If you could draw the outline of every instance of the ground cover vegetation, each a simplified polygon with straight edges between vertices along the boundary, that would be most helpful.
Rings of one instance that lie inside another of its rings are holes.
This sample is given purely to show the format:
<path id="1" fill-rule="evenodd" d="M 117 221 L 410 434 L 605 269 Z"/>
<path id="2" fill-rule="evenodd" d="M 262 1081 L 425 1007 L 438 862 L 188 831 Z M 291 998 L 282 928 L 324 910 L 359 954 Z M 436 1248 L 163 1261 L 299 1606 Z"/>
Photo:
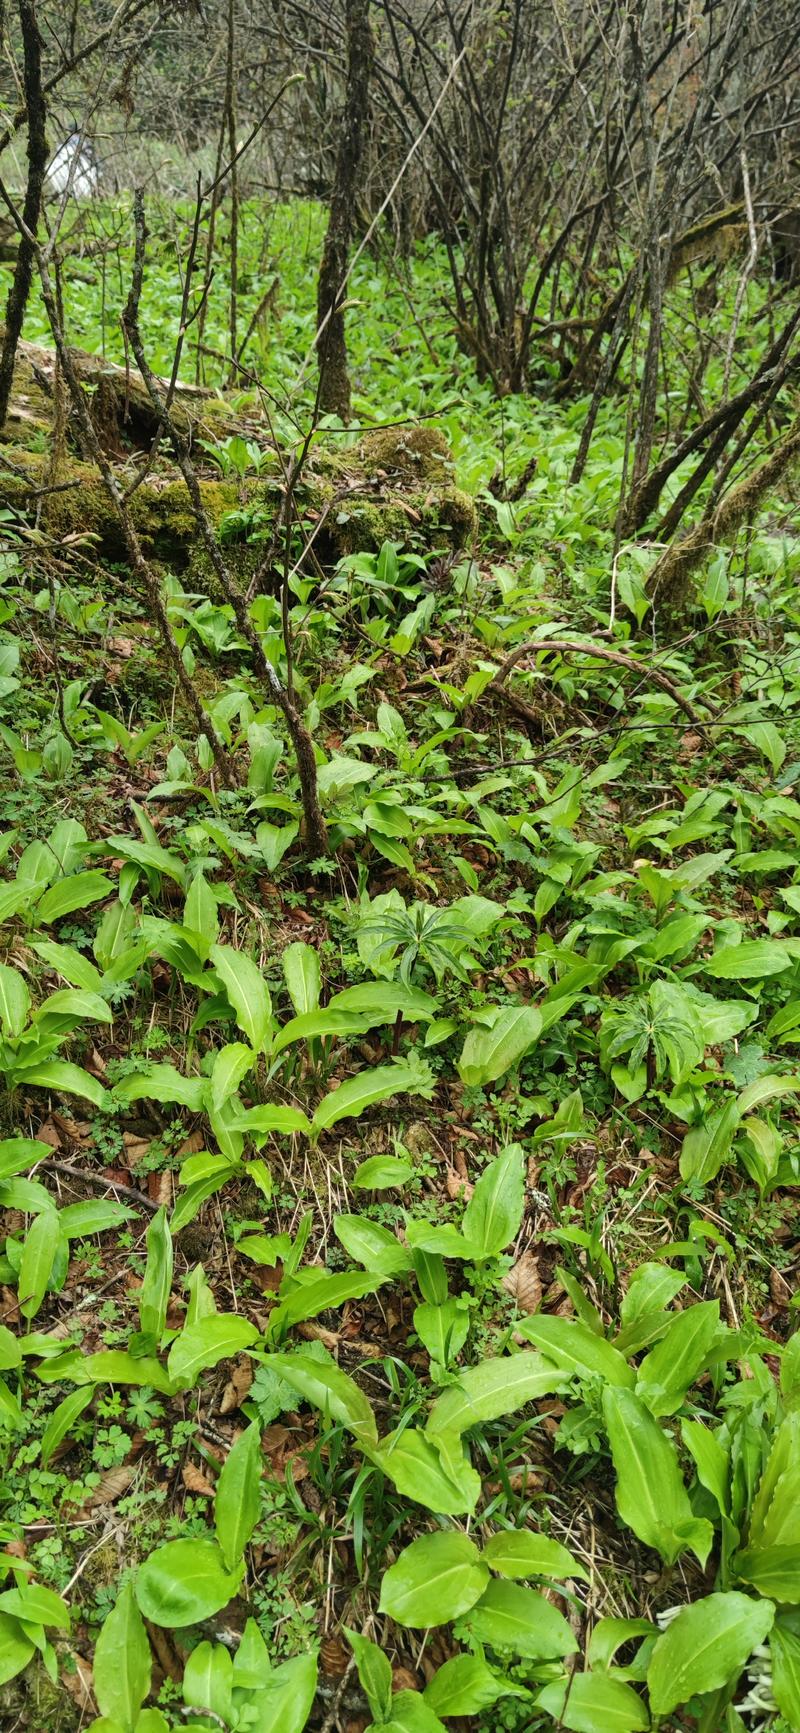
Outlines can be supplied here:
<path id="1" fill-rule="evenodd" d="M 800 1728 L 800 1136 L 800 638 L 794 210 L 796 8 L 726 6 L 450 5 L 208 6 L 202 50 L 192 7 L 31 7 L 7 8 L 2 180 L 8 308 L 0 358 L 0 1489 L 0 1725 L 101 1733 L 441 1733 L 780 1732 Z M 91 201 L 46 186 L 45 163 L 70 128 L 107 163 Z"/>

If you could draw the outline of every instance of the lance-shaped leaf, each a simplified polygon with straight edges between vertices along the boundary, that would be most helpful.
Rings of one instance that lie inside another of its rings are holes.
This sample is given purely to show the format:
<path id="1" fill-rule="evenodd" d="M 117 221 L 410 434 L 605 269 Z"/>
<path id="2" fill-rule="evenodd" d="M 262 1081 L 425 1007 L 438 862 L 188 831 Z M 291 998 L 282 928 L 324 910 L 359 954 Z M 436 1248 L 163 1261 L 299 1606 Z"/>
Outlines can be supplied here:
<path id="1" fill-rule="evenodd" d="M 271 1000 L 266 984 L 255 962 L 246 954 L 228 946 L 213 945 L 210 952 L 210 961 L 234 1011 L 237 1023 L 247 1037 L 255 1052 L 265 1051 L 269 1044 L 272 1025 Z"/>
<path id="2" fill-rule="evenodd" d="M 656 1549 L 667 1563 L 672 1563 L 689 1547 L 704 1565 L 712 1543 L 713 1529 L 707 1520 L 694 1517 L 673 1443 L 638 1397 L 628 1390 L 608 1386 L 603 1393 L 603 1411 L 617 1480 L 616 1497 L 619 1514 L 643 1543 Z"/>
<path id="3" fill-rule="evenodd" d="M 416 1058 L 412 1061 L 365 1070 L 345 1080 L 336 1090 L 329 1093 L 318 1106 L 312 1119 L 312 1133 L 315 1137 L 342 1119 L 358 1117 L 371 1106 L 405 1092 L 429 1096 L 433 1087 L 433 1075 L 426 1063 Z"/>
<path id="4" fill-rule="evenodd" d="M 458 1372 L 457 1382 L 450 1385 L 433 1405 L 426 1427 L 427 1435 L 434 1437 L 442 1431 L 458 1433 L 516 1411 L 530 1402 L 568 1387 L 569 1379 L 536 1351 L 523 1351 L 517 1354 L 489 1359 L 476 1366 Z"/>
<path id="5" fill-rule="evenodd" d="M 102 1715 L 118 1722 L 126 1733 L 133 1733 L 141 1707 L 150 1688 L 151 1666 L 150 1648 L 145 1627 L 134 1597 L 133 1586 L 129 1581 L 121 1590 L 114 1607 L 105 1620 L 96 1643 L 92 1665 L 94 1693 Z"/>
<path id="6" fill-rule="evenodd" d="M 459 1075 L 464 1083 L 471 1087 L 483 1086 L 504 1076 L 533 1046 L 542 1031 L 542 1018 L 540 1012 L 532 1006 L 512 1006 L 498 1011 L 490 1028 L 475 1025 L 467 1035 L 458 1064 Z"/>
<path id="7" fill-rule="evenodd" d="M 760 1600 L 735 1592 L 713 1594 L 682 1609 L 656 1641 L 649 1662 L 647 1680 L 652 1711 L 658 1717 L 666 1716 L 679 1705 L 694 1697 L 734 1684 L 753 1650 L 765 1640 L 773 1625 L 775 1609 L 770 1601 Z"/>
<path id="8" fill-rule="evenodd" d="M 319 1410 L 327 1417 L 341 1424 L 361 1438 L 377 1441 L 377 1428 L 374 1413 L 368 1400 L 353 1379 L 334 1364 L 316 1360 L 307 1355 L 277 1353 L 263 1357 L 261 1362 L 292 1387 L 301 1397 Z"/>

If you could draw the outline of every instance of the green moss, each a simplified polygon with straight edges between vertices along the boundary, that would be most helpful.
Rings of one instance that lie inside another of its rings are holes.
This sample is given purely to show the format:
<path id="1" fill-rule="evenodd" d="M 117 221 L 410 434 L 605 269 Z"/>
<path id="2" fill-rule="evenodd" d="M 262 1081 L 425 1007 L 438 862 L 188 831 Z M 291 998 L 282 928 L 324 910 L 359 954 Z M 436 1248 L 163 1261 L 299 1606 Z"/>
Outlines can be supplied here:
<path id="1" fill-rule="evenodd" d="M 453 460 L 447 441 L 439 429 L 431 425 L 379 429 L 364 435 L 357 448 L 360 459 L 368 474 L 381 469 L 390 477 L 397 472 L 407 482 L 415 478 L 440 484 L 446 481 L 452 471 Z"/>

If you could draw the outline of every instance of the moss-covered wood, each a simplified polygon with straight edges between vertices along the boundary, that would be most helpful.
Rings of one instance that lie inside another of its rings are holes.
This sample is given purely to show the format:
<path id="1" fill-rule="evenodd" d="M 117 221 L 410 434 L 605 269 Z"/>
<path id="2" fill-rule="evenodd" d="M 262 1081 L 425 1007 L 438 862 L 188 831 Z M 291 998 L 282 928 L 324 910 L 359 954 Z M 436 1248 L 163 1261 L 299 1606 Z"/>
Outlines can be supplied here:
<path id="1" fill-rule="evenodd" d="M 323 565 L 348 552 L 378 548 L 385 539 L 454 548 L 470 544 L 478 523 L 474 501 L 455 485 L 452 456 L 438 429 L 426 425 L 379 429 L 363 435 L 322 435 L 315 443 L 296 494 L 296 505 L 309 531 L 323 519 L 314 547 Z M 68 421 L 65 448 L 53 465 L 52 449 L 55 414 L 54 355 L 37 345 L 22 344 L 18 358 L 8 420 L 0 442 L 0 495 L 5 503 L 30 516 L 38 510 L 40 527 L 56 541 L 86 535 L 111 560 L 126 558 L 120 523 L 98 473 L 79 450 L 77 436 Z M 224 538 L 245 550 L 253 527 L 266 534 L 280 501 L 283 471 L 276 451 L 255 477 L 223 479 L 202 445 L 238 431 L 268 450 L 264 429 L 224 400 L 192 388 L 180 388 L 173 407 L 183 431 L 190 433 L 207 513 Z M 132 487 L 147 459 L 156 431 L 153 413 L 136 371 L 108 365 L 76 351 L 79 375 L 91 391 L 93 419 L 105 449 L 118 465 L 121 482 Z M 148 557 L 183 568 L 199 565 L 196 528 L 186 489 L 165 449 L 130 496 L 130 512 Z M 261 538 L 253 547 L 253 560 L 264 544 Z"/>

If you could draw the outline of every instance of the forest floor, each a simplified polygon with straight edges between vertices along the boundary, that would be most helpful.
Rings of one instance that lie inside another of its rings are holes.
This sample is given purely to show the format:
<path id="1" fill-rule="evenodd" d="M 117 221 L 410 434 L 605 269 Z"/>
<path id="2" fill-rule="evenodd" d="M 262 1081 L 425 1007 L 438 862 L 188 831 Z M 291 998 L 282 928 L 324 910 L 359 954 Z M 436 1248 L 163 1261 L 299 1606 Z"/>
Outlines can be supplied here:
<path id="1" fill-rule="evenodd" d="M 319 428 L 299 489 L 286 569 L 296 700 L 314 739 L 330 854 L 308 859 L 292 748 L 202 550 L 176 467 L 162 448 L 131 501 L 188 672 L 233 770 L 226 788 L 183 700 L 105 495 L 68 427 L 58 444 L 45 362 L 26 350 L 0 462 L 1 1049 L 7 1085 L 0 1122 L 2 1531 L 10 1587 L 0 1598 L 0 1726 L 38 1729 L 204 1727 L 271 1729 L 606 1729 L 798 1727 L 797 1336 L 800 1153 L 793 1044 L 800 1040 L 800 550 L 789 483 L 733 548 L 718 548 L 673 612 L 652 605 L 646 541 L 612 553 L 627 404 L 605 404 L 582 482 L 568 486 L 586 401 L 493 397 L 458 351 L 438 286 L 441 261 L 431 246 L 405 268 L 361 260 L 350 314 L 357 425 Z M 307 430 L 309 382 L 286 408 L 313 333 L 312 284 L 288 225 L 271 238 L 280 290 L 258 338 L 257 387 L 186 400 L 199 476 L 225 561 L 245 589 L 269 545 L 281 486 L 280 458 Z M 95 359 L 123 360 L 92 263 L 66 288 L 69 336 Z M 168 374 L 178 303 L 166 241 L 153 263 L 142 323 L 155 368 Z M 134 481 L 154 431 L 125 417 L 125 386 L 108 370 L 118 415 L 105 444 L 123 486 Z M 250 603 L 266 653 L 287 677 L 278 581 Z M 211 304 L 207 351 L 224 346 L 223 302 Z M 36 307 L 29 336 L 47 341 Z"/>

